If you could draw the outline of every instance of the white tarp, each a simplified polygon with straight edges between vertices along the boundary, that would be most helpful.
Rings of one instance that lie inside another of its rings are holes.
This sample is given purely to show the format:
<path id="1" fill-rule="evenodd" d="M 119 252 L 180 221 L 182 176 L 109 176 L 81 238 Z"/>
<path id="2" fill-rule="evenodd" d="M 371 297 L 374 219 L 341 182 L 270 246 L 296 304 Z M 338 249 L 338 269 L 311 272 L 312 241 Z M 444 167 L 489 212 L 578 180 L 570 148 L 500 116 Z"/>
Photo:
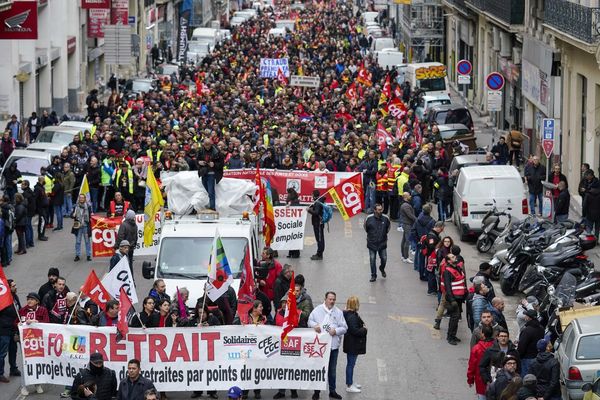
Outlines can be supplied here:
<path id="1" fill-rule="evenodd" d="M 178 215 L 189 214 L 193 209 L 200 211 L 208 207 L 209 201 L 208 194 L 202 184 L 201 180 L 198 176 L 197 171 L 183 171 L 173 175 L 166 174 L 161 176 L 164 187 L 167 194 L 168 204 L 168 209 Z M 244 211 L 250 211 L 253 207 L 252 197 L 256 191 L 256 186 L 254 182 L 247 180 L 228 178 L 223 178 L 216 186 L 216 207 L 221 216 L 240 214 Z"/>

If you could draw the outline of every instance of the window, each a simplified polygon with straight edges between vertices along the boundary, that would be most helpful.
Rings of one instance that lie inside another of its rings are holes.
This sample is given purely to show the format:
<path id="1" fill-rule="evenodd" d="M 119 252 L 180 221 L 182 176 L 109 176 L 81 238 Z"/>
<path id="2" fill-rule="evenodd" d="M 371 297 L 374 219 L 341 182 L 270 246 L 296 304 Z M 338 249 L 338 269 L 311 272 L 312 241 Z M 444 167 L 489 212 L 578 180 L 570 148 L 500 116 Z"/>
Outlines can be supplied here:
<path id="1" fill-rule="evenodd" d="M 9 166 L 15 163 L 17 164 L 17 170 L 23 175 L 32 175 L 34 176 L 39 175 L 41 167 L 47 168 L 50 162 L 46 159 L 40 158 L 18 158 L 13 160 L 10 165 L 4 166 L 8 169 Z"/>
<path id="2" fill-rule="evenodd" d="M 417 86 L 426 92 L 431 91 L 446 91 L 445 78 L 435 78 L 433 79 L 427 79 L 417 80 Z"/>
<path id="3" fill-rule="evenodd" d="M 571 323 L 566 329 L 563 335 L 564 349 L 566 357 L 570 357 L 571 352 L 574 340 L 573 326 Z"/>
<path id="4" fill-rule="evenodd" d="M 580 339 L 576 354 L 576 359 L 581 360 L 600 359 L 600 334 L 585 336 Z"/>
<path id="5" fill-rule="evenodd" d="M 164 238 L 161 243 L 158 264 L 158 277 L 169 278 L 206 278 L 208 274 L 208 268 L 214 238 L 207 237 L 195 238 Z M 233 277 L 238 279 L 242 270 L 247 247 L 248 243 L 247 239 L 239 237 L 221 237 L 226 255 Z"/>

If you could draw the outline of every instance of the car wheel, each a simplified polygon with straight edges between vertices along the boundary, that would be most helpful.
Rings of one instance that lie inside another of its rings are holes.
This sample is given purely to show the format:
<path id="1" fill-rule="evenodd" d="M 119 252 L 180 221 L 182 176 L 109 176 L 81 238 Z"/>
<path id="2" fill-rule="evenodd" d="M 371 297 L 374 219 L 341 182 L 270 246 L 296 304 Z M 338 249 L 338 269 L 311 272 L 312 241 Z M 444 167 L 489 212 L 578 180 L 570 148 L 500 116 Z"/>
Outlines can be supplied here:
<path id="1" fill-rule="evenodd" d="M 465 231 L 463 225 L 462 225 L 459 220 L 458 227 L 458 228 L 460 240 L 464 242 L 467 241 L 468 237 L 468 235 Z"/>

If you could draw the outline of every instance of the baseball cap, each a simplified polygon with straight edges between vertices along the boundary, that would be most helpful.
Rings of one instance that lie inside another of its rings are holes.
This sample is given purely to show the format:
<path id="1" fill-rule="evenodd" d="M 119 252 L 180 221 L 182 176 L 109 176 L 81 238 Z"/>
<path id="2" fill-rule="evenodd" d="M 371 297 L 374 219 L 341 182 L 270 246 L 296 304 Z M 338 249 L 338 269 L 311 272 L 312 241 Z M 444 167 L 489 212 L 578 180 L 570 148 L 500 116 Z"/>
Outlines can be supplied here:
<path id="1" fill-rule="evenodd" d="M 538 315 L 536 311 L 531 309 L 527 309 L 524 314 L 532 319 L 536 319 Z"/>
<path id="2" fill-rule="evenodd" d="M 96 353 L 91 354 L 90 358 L 90 362 L 94 363 L 98 362 L 102 362 L 104 361 L 103 357 L 101 353 L 96 352 Z"/>
<path id="3" fill-rule="evenodd" d="M 37 300 L 39 302 L 40 302 L 40 298 L 38 294 L 34 292 L 30 292 L 26 297 L 27 299 L 31 298 Z"/>
<path id="4" fill-rule="evenodd" d="M 241 398 L 242 394 L 242 390 L 238 387 L 236 386 L 234 386 L 229 389 L 227 394 L 228 398 L 234 399 L 238 399 Z"/>
<path id="5" fill-rule="evenodd" d="M 548 344 L 548 340 L 545 338 L 541 338 L 543 339 L 538 340 L 537 345 L 536 344 L 538 353 L 539 352 L 543 352 L 545 351 Z"/>

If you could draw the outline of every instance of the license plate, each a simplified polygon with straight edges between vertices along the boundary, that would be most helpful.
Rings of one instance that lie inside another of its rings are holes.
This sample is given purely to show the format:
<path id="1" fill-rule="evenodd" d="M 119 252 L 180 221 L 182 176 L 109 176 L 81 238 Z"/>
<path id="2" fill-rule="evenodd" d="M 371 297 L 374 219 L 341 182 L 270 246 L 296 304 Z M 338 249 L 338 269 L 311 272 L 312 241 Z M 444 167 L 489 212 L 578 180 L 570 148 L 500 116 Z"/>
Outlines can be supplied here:
<path id="1" fill-rule="evenodd" d="M 483 219 L 483 218 L 485 214 L 471 214 L 471 218 L 474 219 Z"/>

